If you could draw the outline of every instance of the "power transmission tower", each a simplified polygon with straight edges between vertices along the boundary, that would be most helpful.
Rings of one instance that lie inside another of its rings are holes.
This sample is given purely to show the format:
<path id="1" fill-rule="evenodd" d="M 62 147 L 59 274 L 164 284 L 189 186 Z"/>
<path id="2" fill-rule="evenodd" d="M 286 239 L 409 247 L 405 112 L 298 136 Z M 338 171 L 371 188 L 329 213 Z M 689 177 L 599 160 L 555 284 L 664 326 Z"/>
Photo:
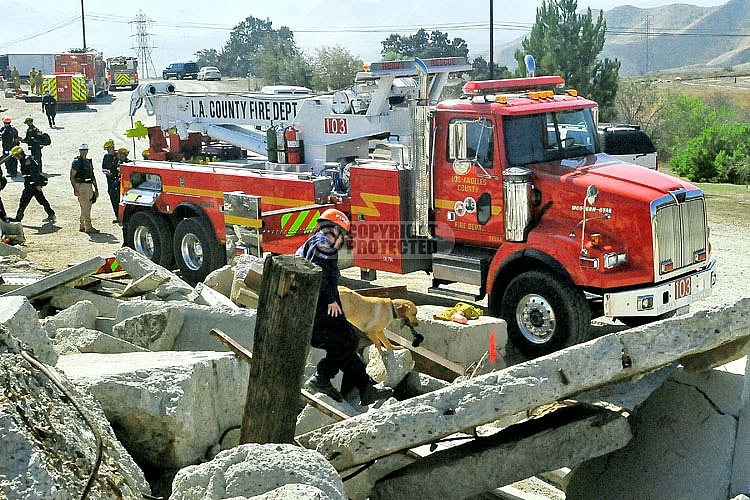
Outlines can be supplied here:
<path id="1" fill-rule="evenodd" d="M 148 28 L 154 23 L 140 10 L 134 21 L 131 21 L 131 24 L 135 25 L 136 31 L 135 38 L 136 36 L 136 47 L 130 47 L 138 53 L 139 64 L 142 69 L 145 78 L 158 77 L 151 58 L 151 51 L 154 47 L 151 45 L 150 38 L 151 34 L 148 32 Z"/>

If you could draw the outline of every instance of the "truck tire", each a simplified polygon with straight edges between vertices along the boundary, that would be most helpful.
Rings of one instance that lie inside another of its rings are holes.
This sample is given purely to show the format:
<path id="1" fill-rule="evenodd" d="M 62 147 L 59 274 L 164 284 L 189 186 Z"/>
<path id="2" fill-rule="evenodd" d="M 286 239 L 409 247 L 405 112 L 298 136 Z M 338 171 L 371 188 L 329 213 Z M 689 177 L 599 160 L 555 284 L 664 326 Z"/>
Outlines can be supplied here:
<path id="1" fill-rule="evenodd" d="M 194 285 L 204 280 L 209 273 L 223 265 L 226 260 L 226 254 L 218 243 L 210 226 L 207 222 L 202 222 L 200 218 L 193 217 L 182 220 L 176 227 L 173 242 L 173 251 L 177 266 L 180 270 L 182 278 L 189 283 Z"/>
<path id="2" fill-rule="evenodd" d="M 521 274 L 510 282 L 503 296 L 500 315 L 506 320 L 509 340 L 524 354 L 531 357 L 541 356 L 587 340 L 590 324 L 590 310 L 583 293 L 557 278 L 552 272 L 544 270 L 533 270 Z"/>
<path id="3" fill-rule="evenodd" d="M 139 211 L 127 220 L 125 227 L 125 246 L 130 247 L 153 262 L 170 270 L 174 261 L 172 249 L 172 236 L 167 222 L 158 214 L 148 211 Z"/>

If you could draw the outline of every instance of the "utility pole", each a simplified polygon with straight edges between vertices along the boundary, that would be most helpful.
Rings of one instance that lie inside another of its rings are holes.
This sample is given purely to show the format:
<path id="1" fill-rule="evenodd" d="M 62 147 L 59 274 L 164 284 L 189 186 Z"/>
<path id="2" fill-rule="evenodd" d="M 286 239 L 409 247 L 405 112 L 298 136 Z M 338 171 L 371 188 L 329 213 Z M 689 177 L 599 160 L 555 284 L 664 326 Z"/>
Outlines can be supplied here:
<path id="1" fill-rule="evenodd" d="M 81 0 L 81 18 L 82 24 L 83 42 L 83 46 L 84 52 L 87 46 L 86 39 L 85 23 L 84 8 L 84 0 Z"/>
<path id="2" fill-rule="evenodd" d="M 489 79 L 492 80 L 494 79 L 494 17 L 493 8 L 494 0 L 489 0 Z"/>

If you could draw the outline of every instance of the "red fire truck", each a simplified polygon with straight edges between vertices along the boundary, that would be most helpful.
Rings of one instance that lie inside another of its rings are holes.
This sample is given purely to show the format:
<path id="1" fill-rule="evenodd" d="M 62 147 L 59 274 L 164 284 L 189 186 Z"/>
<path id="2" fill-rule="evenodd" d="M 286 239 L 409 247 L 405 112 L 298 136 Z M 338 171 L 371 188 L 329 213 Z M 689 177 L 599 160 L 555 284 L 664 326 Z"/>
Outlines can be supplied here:
<path id="1" fill-rule="evenodd" d="M 470 69 L 461 58 L 374 63 L 358 75 L 353 88 L 323 96 L 298 96 L 238 94 L 182 94 L 168 81 L 142 85 L 132 96 L 131 115 L 142 105 L 157 121 L 149 131 L 150 157 L 168 161 L 138 160 L 122 166 L 122 199 L 120 209 L 126 244 L 164 266 L 176 265 L 188 280 L 196 282 L 240 251 L 292 253 L 313 229 L 318 214 L 331 205 L 349 214 L 352 221 L 351 244 L 353 262 L 370 279 L 377 270 L 406 274 L 421 270 L 432 274 L 434 292 L 474 301 L 488 295 L 489 313 L 507 320 L 510 339 L 528 355 L 540 355 L 587 339 L 591 318 L 602 314 L 634 325 L 669 316 L 710 295 L 716 279 L 709 241 L 704 194 L 697 187 L 665 174 L 626 163 L 599 152 L 593 102 L 566 88 L 559 76 L 466 82 L 462 98 L 438 101 L 450 73 Z M 205 136 L 266 154 L 268 159 L 231 163 L 190 164 L 176 161 L 199 152 Z"/>
<path id="2" fill-rule="evenodd" d="M 91 49 L 71 49 L 70 51 L 54 55 L 55 74 L 81 74 L 85 76 L 87 99 L 90 100 L 108 94 L 109 88 L 109 83 L 107 79 L 105 62 L 102 53 Z"/>
<path id="3" fill-rule="evenodd" d="M 139 82 L 138 69 L 138 58 L 130 56 L 118 56 L 116 57 L 107 58 L 107 75 L 110 89 L 115 90 L 122 88 L 128 88 L 133 90 L 137 87 Z"/>

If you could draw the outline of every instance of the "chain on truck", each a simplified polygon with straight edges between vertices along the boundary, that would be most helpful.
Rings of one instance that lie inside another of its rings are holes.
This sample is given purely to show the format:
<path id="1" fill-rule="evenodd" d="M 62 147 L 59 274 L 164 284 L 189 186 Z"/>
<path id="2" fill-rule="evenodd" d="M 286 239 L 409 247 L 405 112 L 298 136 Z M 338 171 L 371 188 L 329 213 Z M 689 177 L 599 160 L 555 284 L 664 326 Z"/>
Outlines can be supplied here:
<path id="1" fill-rule="evenodd" d="M 143 84 L 133 93 L 130 114 L 143 106 L 157 123 L 149 129 L 149 159 L 122 165 L 120 218 L 124 224 L 125 244 L 165 267 L 178 267 L 184 278 L 195 283 L 239 252 L 292 253 L 312 231 L 318 215 L 331 205 L 350 215 L 352 262 L 371 280 L 377 270 L 403 274 L 422 271 L 432 274 L 431 291 L 470 301 L 488 297 L 489 313 L 507 320 L 510 339 L 528 355 L 540 355 L 588 339 L 591 318 L 603 315 L 634 325 L 668 317 L 711 294 L 716 277 L 709 241 L 704 194 L 696 186 L 659 172 L 638 167 L 599 152 L 593 102 L 564 87 L 562 78 L 554 76 L 466 82 L 461 98 L 439 101 L 450 74 L 471 69 L 461 57 L 374 63 L 357 75 L 353 87 L 327 95 L 312 96 L 178 92 L 168 81 Z M 180 158 L 200 153 L 205 137 L 265 156 L 200 164 L 182 163 Z"/>

